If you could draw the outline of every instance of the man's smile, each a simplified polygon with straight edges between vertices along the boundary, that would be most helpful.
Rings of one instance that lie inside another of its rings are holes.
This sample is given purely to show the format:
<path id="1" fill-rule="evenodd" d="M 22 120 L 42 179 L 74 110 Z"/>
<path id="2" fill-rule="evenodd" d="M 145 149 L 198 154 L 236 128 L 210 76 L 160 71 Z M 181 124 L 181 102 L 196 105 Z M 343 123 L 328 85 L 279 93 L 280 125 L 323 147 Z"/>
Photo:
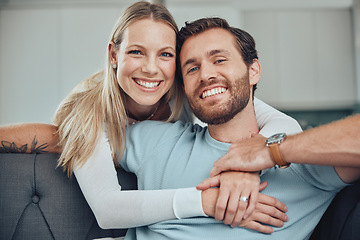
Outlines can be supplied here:
<path id="1" fill-rule="evenodd" d="M 214 87 L 216 88 L 209 89 L 204 91 L 201 96 L 202 99 L 216 95 L 224 93 L 227 89 L 228 88 L 222 87 Z"/>

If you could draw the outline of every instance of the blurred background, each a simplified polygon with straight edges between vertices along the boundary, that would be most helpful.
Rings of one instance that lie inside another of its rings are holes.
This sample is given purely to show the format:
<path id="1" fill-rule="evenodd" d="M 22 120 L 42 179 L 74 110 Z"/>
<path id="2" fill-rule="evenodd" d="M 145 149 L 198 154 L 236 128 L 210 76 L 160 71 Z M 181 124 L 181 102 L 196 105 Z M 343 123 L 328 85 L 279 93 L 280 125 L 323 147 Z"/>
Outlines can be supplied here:
<path id="1" fill-rule="evenodd" d="M 218 16 L 227 19 L 232 26 L 239 27 L 247 31 L 255 38 L 262 68 L 262 75 L 256 94 L 258 98 L 296 118 L 305 130 L 306 129 L 336 120 L 360 111 L 360 0 L 169 0 L 152 2 L 162 2 L 172 13 L 179 27 L 183 26 L 185 21 L 194 20 L 201 17 Z M 50 123 L 59 103 L 77 83 L 103 68 L 109 35 L 117 19 L 125 8 L 136 1 L 126 0 L 0 0 L 0 125 L 25 122 L 35 122 Z"/>

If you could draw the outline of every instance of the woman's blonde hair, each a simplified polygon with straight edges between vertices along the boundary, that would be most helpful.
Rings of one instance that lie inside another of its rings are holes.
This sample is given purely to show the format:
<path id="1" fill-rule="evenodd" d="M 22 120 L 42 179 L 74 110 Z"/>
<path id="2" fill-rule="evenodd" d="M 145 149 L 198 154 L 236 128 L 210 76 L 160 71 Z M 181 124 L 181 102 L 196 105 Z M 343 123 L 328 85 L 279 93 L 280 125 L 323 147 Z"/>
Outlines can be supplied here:
<path id="1" fill-rule="evenodd" d="M 109 54 L 107 54 L 106 64 L 105 69 L 95 74 L 82 82 L 64 99 L 56 113 L 54 120 L 54 124 L 58 126 L 59 142 L 62 151 L 58 163 L 70 176 L 73 171 L 75 160 L 81 167 L 92 153 L 100 137 L 106 128 L 114 162 L 117 163 L 123 152 L 125 144 L 125 129 L 127 122 L 127 115 L 125 107 L 125 94 L 119 85 L 116 76 L 116 69 L 112 68 L 111 60 Z M 115 25 L 109 42 L 114 42 L 117 49 L 121 43 L 124 31 L 130 24 L 138 20 L 149 18 L 158 21 L 164 22 L 171 26 L 177 35 L 178 29 L 176 23 L 170 13 L 164 6 L 141 1 L 133 4 L 126 9 Z M 175 120 L 179 117 L 182 107 L 182 96 L 181 85 L 175 80 L 173 85 L 164 98 L 165 102 L 169 102 L 173 97 L 175 100 L 175 105 L 170 117 L 167 121 L 171 121 Z"/>

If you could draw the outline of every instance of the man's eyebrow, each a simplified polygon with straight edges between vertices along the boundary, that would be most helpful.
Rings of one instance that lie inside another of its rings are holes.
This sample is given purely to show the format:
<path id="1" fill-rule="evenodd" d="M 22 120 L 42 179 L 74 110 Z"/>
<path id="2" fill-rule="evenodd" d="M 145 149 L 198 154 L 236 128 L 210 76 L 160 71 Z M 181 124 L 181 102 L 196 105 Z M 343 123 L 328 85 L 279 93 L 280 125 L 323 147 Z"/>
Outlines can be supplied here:
<path id="1" fill-rule="evenodd" d="M 193 58 L 189 59 L 182 65 L 182 69 L 183 68 L 187 65 L 191 64 L 195 62 L 195 59 Z"/>
<path id="2" fill-rule="evenodd" d="M 227 55 L 231 53 L 227 50 L 221 49 L 213 49 L 215 50 L 211 50 L 208 54 L 210 56 L 211 56 L 221 53 L 227 54 Z"/>

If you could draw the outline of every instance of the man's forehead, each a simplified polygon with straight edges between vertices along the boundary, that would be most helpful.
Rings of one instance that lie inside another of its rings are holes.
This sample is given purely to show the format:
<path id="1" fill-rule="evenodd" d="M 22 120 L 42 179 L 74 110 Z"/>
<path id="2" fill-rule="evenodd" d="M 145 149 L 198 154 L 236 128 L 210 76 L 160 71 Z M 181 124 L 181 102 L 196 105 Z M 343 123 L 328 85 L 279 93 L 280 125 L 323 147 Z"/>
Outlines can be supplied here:
<path id="1" fill-rule="evenodd" d="M 220 28 L 211 28 L 201 32 L 189 37 L 185 40 L 181 49 L 181 52 L 184 48 L 184 47 L 188 48 L 190 47 L 191 49 L 191 44 L 189 44 L 190 41 L 193 45 L 195 41 L 196 42 L 200 44 L 204 43 L 209 44 L 214 44 L 221 43 L 225 41 L 231 41 L 235 38 L 234 37 L 228 30 Z"/>
<path id="2" fill-rule="evenodd" d="M 189 37 L 184 43 L 180 51 L 180 62 L 188 61 L 189 58 L 193 59 L 200 56 L 198 54 L 209 56 L 212 56 L 216 54 L 225 54 L 229 55 L 233 50 L 236 50 L 235 41 L 236 43 L 234 36 L 228 31 L 224 29 L 218 28 L 213 28 L 205 31 L 196 35 Z"/>

